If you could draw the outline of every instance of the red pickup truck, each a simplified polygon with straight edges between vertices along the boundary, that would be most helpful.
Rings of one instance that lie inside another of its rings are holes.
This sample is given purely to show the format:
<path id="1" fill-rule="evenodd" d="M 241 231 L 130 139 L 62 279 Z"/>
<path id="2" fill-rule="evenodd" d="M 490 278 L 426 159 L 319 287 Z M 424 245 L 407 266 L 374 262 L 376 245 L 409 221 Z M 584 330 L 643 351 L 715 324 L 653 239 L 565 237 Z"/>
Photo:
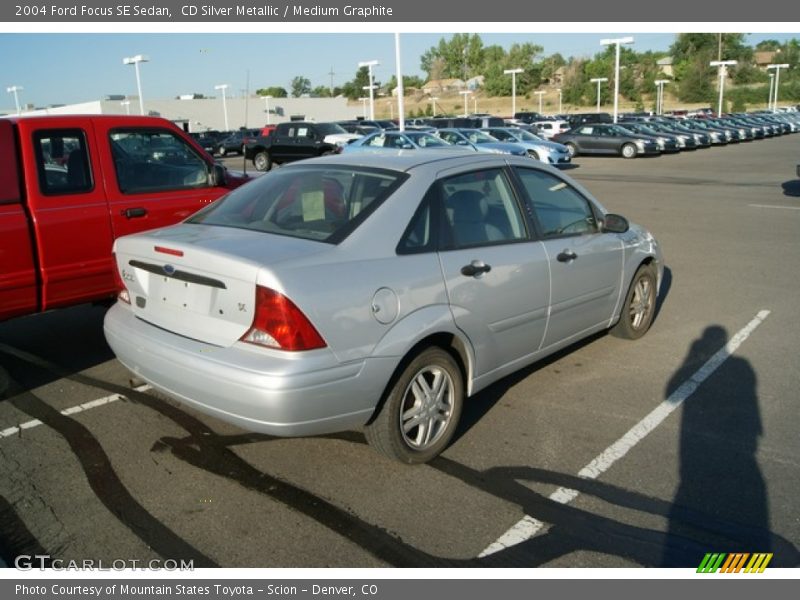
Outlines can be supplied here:
<path id="1" fill-rule="evenodd" d="M 125 116 L 71 115 L 63 116 L 0 118 L 0 320 L 70 305 L 113 298 L 116 288 L 112 257 L 112 243 L 118 236 L 177 223 L 246 180 L 231 176 L 177 126 L 162 118 Z"/>

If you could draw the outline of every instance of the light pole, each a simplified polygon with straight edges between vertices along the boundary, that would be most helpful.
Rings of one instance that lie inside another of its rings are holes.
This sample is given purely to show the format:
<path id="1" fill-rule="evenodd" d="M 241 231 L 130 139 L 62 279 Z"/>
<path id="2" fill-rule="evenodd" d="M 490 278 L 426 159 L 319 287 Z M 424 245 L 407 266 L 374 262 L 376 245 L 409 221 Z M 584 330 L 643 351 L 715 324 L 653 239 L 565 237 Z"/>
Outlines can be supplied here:
<path id="1" fill-rule="evenodd" d="M 563 89 L 559 88 L 556 91 L 558 92 L 559 98 L 559 102 L 558 106 L 559 106 L 558 110 L 558 114 L 562 114 L 562 90 Z"/>
<path id="2" fill-rule="evenodd" d="M 775 73 L 769 73 L 769 92 L 768 105 L 767 109 L 770 110 L 772 109 L 773 90 L 773 86 L 775 77 Z"/>
<path id="3" fill-rule="evenodd" d="M 372 60 L 370 61 L 363 61 L 358 63 L 359 68 L 366 67 L 368 68 L 369 78 L 369 85 L 364 88 L 369 87 L 370 114 L 369 115 L 370 120 L 375 120 L 374 111 L 374 100 L 373 71 L 373 67 L 380 64 L 378 60 Z"/>
<path id="4" fill-rule="evenodd" d="M 470 90 L 464 90 L 460 92 L 459 92 L 464 98 L 464 116 L 466 117 L 468 113 L 467 112 L 467 99 L 468 95 L 472 93 Z"/>
<path id="5" fill-rule="evenodd" d="M 476 114 L 477 114 L 478 110 L 477 103 L 477 96 L 473 97 L 473 113 Z"/>
<path id="6" fill-rule="evenodd" d="M 141 84 L 139 66 L 140 63 L 149 61 L 149 57 L 140 54 L 132 57 L 127 57 L 123 59 L 123 64 L 128 65 L 133 64 L 135 69 L 138 97 L 139 95 L 140 114 L 144 116 L 144 108 Z"/>
<path id="7" fill-rule="evenodd" d="M 614 79 L 615 83 L 614 92 L 614 101 L 613 122 L 617 124 L 618 118 L 618 107 L 619 85 L 620 57 L 620 46 L 623 44 L 630 44 L 634 43 L 634 38 L 629 36 L 627 37 L 601 40 L 601 45 L 610 45 L 614 44 L 616 46 L 615 61 L 615 72 Z"/>
<path id="8" fill-rule="evenodd" d="M 663 111 L 663 89 L 665 84 L 669 83 L 669 80 L 660 79 L 655 81 L 658 91 L 657 95 L 656 108 L 656 114 L 661 115 Z"/>
<path id="9" fill-rule="evenodd" d="M 126 113 L 126 115 L 130 115 L 130 102 L 129 100 L 125 100 L 120 102 L 120 104 L 125 107 Z"/>
<path id="10" fill-rule="evenodd" d="M 711 61 L 709 66 L 717 66 L 719 73 L 719 99 L 717 116 L 720 117 L 723 111 L 723 105 L 724 83 L 727 72 L 727 67 L 736 65 L 739 61 L 733 60 L 728 61 Z"/>
<path id="11" fill-rule="evenodd" d="M 542 109 L 543 111 L 542 105 L 542 101 L 543 95 L 547 92 L 543 91 L 536 91 L 535 94 L 538 95 L 539 101 L 539 114 L 542 114 Z"/>
<path id="12" fill-rule="evenodd" d="M 369 98 L 365 97 L 362 97 L 358 99 L 362 102 L 362 114 L 365 120 L 367 115 L 366 102 Z"/>
<path id="13" fill-rule="evenodd" d="M 268 96 L 264 96 L 265 104 L 265 110 L 267 117 L 266 124 L 268 125 L 271 123 L 270 119 L 270 115 L 269 100 L 273 98 L 272 97 L 271 95 L 266 95 Z"/>
<path id="14" fill-rule="evenodd" d="M 214 90 L 221 90 L 222 94 L 223 107 L 224 117 L 224 121 L 225 131 L 229 131 L 229 126 L 227 109 L 226 100 L 226 89 L 228 88 L 228 84 L 222 84 L 214 86 Z"/>
<path id="15" fill-rule="evenodd" d="M 599 113 L 600 111 L 600 94 L 601 84 L 608 81 L 608 78 L 592 78 L 590 81 L 597 84 L 597 107 L 596 112 Z"/>
<path id="16" fill-rule="evenodd" d="M 14 86 L 7 87 L 7 92 L 14 95 L 16 110 L 17 115 L 21 114 L 21 110 L 19 101 L 18 92 L 23 90 L 23 86 L 12 85 Z"/>
<path id="17" fill-rule="evenodd" d="M 767 69 L 775 69 L 775 82 L 773 98 L 773 102 L 772 111 L 777 112 L 778 99 L 779 79 L 780 68 L 789 68 L 790 64 L 771 64 L 767 66 Z"/>
<path id="18" fill-rule="evenodd" d="M 431 96 L 430 101 L 432 103 L 432 107 L 433 117 L 436 117 L 436 101 L 440 99 L 437 97 L 432 97 Z"/>
<path id="19" fill-rule="evenodd" d="M 515 68 L 513 69 L 508 69 L 504 70 L 504 74 L 512 74 L 512 119 L 516 111 L 516 75 L 525 71 L 521 68 Z"/>

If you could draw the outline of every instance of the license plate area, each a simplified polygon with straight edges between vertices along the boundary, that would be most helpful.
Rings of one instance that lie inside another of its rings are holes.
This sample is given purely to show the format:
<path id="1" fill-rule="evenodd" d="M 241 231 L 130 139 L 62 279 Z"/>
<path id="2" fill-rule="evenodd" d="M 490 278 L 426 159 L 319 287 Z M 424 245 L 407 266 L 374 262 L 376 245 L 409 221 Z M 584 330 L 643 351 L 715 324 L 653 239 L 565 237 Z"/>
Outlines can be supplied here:
<path id="1" fill-rule="evenodd" d="M 164 307 L 204 314 L 208 314 L 213 304 L 218 289 L 165 276 L 151 275 L 151 284 L 150 303 L 156 303 Z"/>

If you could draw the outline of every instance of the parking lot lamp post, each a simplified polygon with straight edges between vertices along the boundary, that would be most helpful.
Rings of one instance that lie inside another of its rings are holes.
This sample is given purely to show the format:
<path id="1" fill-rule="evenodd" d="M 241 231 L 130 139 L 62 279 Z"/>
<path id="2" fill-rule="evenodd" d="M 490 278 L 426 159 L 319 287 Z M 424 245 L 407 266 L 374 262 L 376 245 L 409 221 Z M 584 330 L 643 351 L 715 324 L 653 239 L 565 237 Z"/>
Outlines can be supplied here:
<path id="1" fill-rule="evenodd" d="M 562 90 L 563 89 L 559 88 L 555 91 L 557 91 L 559 96 L 559 100 L 558 107 L 559 105 L 558 111 L 558 115 L 562 114 Z"/>
<path id="2" fill-rule="evenodd" d="M 466 117 L 468 113 L 467 103 L 467 99 L 468 95 L 472 93 L 470 90 L 464 90 L 460 92 L 459 92 L 464 98 L 464 116 Z"/>
<path id="3" fill-rule="evenodd" d="M 724 82 L 727 75 L 727 67 L 736 65 L 739 61 L 733 60 L 728 61 L 711 61 L 709 66 L 717 66 L 719 73 L 719 98 L 717 116 L 721 116 L 723 111 Z"/>
<path id="4" fill-rule="evenodd" d="M 21 112 L 20 105 L 19 101 L 18 92 L 23 90 L 23 86 L 12 85 L 14 86 L 7 87 L 7 92 L 14 95 L 16 110 L 18 116 Z"/>
<path id="5" fill-rule="evenodd" d="M 123 59 L 123 64 L 128 65 L 132 64 L 134 65 L 137 84 L 137 91 L 139 98 L 140 114 L 144 116 L 144 108 L 139 66 L 140 63 L 149 61 L 149 57 L 140 54 L 132 57 L 127 57 Z"/>
<path id="6" fill-rule="evenodd" d="M 779 75 L 781 68 L 789 68 L 790 64 L 771 64 L 767 66 L 767 69 L 775 69 L 775 83 L 773 96 L 772 109 L 773 112 L 777 112 L 778 104 Z"/>
<path id="7" fill-rule="evenodd" d="M 775 77 L 775 73 L 769 73 L 769 90 L 768 105 L 767 109 L 770 110 L 772 109 L 773 89 L 774 81 Z"/>
<path id="8" fill-rule="evenodd" d="M 214 86 L 214 90 L 221 90 L 222 94 L 224 121 L 225 131 L 229 131 L 229 126 L 227 109 L 226 100 L 226 89 L 228 88 L 228 84 L 222 84 Z"/>
<path id="9" fill-rule="evenodd" d="M 505 69 L 503 74 L 511 74 L 512 78 L 512 119 L 516 111 L 516 75 L 525 71 L 521 68 L 514 68 L 512 69 Z"/>
<path id="10" fill-rule="evenodd" d="M 126 115 L 130 115 L 130 102 L 129 100 L 125 100 L 120 102 L 120 104 L 125 107 L 126 113 Z"/>
<path id="11" fill-rule="evenodd" d="M 266 117 L 267 115 L 266 123 L 267 125 L 271 124 L 269 102 L 272 97 L 271 95 L 266 95 L 268 96 L 264 96 L 265 103 L 265 107 Z"/>
<path id="12" fill-rule="evenodd" d="M 655 81 L 657 88 L 656 114 L 661 115 L 663 111 L 663 93 L 665 84 L 669 83 L 669 80 L 660 79 Z"/>
<path id="13" fill-rule="evenodd" d="M 543 95 L 547 92 L 543 91 L 535 91 L 537 92 L 533 92 L 538 96 L 539 102 L 539 114 L 541 114 L 543 109 L 542 105 L 542 101 Z"/>
<path id="14" fill-rule="evenodd" d="M 622 44 L 631 44 L 635 41 L 633 37 L 628 36 L 628 37 L 601 40 L 601 45 L 609 45 L 613 44 L 616 46 L 615 61 L 615 70 L 614 79 L 615 83 L 614 88 L 614 99 L 613 122 L 618 123 L 618 108 L 619 86 L 620 62 L 620 48 Z"/>
<path id="15" fill-rule="evenodd" d="M 369 116 L 370 120 L 375 120 L 374 109 L 374 96 L 373 73 L 373 67 L 380 64 L 378 60 L 372 60 L 370 61 L 363 61 L 358 63 L 359 68 L 364 67 L 368 67 L 369 81 L 369 86 L 368 84 L 369 91 L 370 111 Z"/>
<path id="16" fill-rule="evenodd" d="M 358 99 L 362 102 L 362 114 L 364 119 L 366 119 L 367 115 L 366 102 L 369 98 L 365 97 L 362 97 Z"/>
<path id="17" fill-rule="evenodd" d="M 599 113 L 600 111 L 601 87 L 601 84 L 608 81 L 608 78 L 592 78 L 590 81 L 597 84 L 597 105 L 596 112 Z"/>
<path id="18" fill-rule="evenodd" d="M 439 99 L 438 97 L 432 97 L 431 96 L 430 101 L 432 104 L 432 111 L 433 115 L 432 115 L 435 119 L 436 115 L 436 101 L 440 100 Z"/>

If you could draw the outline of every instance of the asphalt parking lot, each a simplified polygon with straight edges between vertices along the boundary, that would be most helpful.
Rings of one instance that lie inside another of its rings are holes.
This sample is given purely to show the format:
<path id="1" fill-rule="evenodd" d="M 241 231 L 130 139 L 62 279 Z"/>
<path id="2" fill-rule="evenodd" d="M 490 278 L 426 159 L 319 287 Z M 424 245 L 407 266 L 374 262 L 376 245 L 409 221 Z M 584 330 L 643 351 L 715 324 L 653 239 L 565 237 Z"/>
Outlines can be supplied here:
<path id="1" fill-rule="evenodd" d="M 103 307 L 84 306 L 0 323 L 0 555 L 9 565 L 17 555 L 39 553 L 66 560 L 193 560 L 195 566 L 254 567 L 616 567 L 697 566 L 706 552 L 773 552 L 771 567 L 800 567 L 800 436 L 800 320 L 796 317 L 800 290 L 800 183 L 795 175 L 800 153 L 800 135 L 636 160 L 578 157 L 569 172 L 608 208 L 650 228 L 663 245 L 667 268 L 656 319 L 649 334 L 634 343 L 601 334 L 494 385 L 469 401 L 455 442 L 442 456 L 426 466 L 407 467 L 385 460 L 367 446 L 359 432 L 305 439 L 275 439 L 242 431 L 169 402 L 147 388 L 131 389 L 128 373 L 114 360 L 102 334 Z M 225 164 L 240 170 L 242 159 L 230 158 Z"/>

